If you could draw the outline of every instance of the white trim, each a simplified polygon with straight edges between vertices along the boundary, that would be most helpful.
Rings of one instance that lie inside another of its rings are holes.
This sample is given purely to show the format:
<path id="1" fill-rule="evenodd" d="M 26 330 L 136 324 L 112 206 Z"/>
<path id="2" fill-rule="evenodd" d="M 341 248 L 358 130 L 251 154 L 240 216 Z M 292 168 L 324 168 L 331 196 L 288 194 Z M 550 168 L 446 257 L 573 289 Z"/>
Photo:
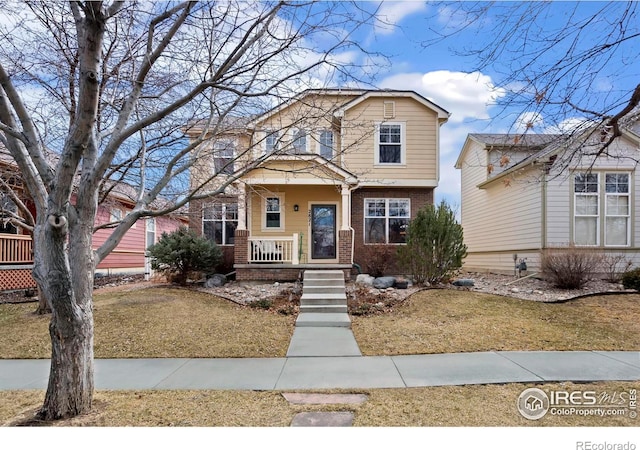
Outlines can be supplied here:
<path id="1" fill-rule="evenodd" d="M 261 230 L 264 232 L 281 232 L 285 231 L 285 195 L 284 193 L 269 193 L 269 194 L 262 196 L 261 223 Z M 280 227 L 267 227 L 267 200 L 270 198 L 278 198 L 279 202 L 279 209 L 278 214 L 280 214 Z"/>
<path id="2" fill-rule="evenodd" d="M 374 149 L 374 166 L 381 167 L 387 167 L 391 166 L 395 167 L 402 166 L 406 166 L 406 121 L 384 121 L 384 122 L 375 122 Z M 380 162 L 380 131 L 382 126 L 400 126 L 400 143 L 398 144 L 392 143 L 391 145 L 400 145 L 400 162 Z"/>
<path id="3" fill-rule="evenodd" d="M 331 156 L 327 159 L 331 160 L 336 156 L 335 147 L 335 134 L 332 128 L 328 128 L 318 130 L 318 135 L 316 149 L 315 153 L 321 156 L 323 155 L 321 153 L 323 144 L 322 141 L 322 137 L 323 133 L 327 132 L 331 134 L 332 139 L 331 148 Z"/>
<path id="4" fill-rule="evenodd" d="M 405 243 L 389 242 L 389 221 L 393 218 L 407 219 L 407 225 L 411 220 L 411 198 L 405 198 L 375 197 L 364 198 L 363 211 L 363 243 L 366 245 L 402 245 Z M 384 219 L 385 223 L 385 242 L 367 242 L 367 219 L 377 219 L 375 218 Z M 397 202 L 402 201 L 407 202 L 408 207 L 407 208 L 408 216 L 389 216 L 389 205 L 392 200 Z M 385 216 L 367 216 L 367 204 L 372 201 L 377 202 L 385 202 Z"/>
<path id="5" fill-rule="evenodd" d="M 359 187 L 417 187 L 436 188 L 438 185 L 438 180 L 434 179 L 415 179 L 395 180 L 383 181 L 379 179 L 374 179 L 372 180 L 361 180 L 358 184 Z"/>
<path id="6" fill-rule="evenodd" d="M 155 218 L 153 217 L 147 217 L 145 220 L 145 251 L 150 246 L 156 243 L 157 239 L 157 223 Z M 150 243 L 148 239 L 150 231 L 149 230 L 149 223 L 153 223 L 153 236 L 154 234 L 153 242 Z"/>

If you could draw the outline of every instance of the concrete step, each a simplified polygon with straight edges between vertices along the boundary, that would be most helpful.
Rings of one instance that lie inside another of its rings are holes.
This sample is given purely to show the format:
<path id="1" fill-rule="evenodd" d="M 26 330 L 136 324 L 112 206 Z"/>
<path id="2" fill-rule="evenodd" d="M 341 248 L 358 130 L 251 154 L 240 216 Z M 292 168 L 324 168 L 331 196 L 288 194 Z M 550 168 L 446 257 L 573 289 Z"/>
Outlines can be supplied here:
<path id="1" fill-rule="evenodd" d="M 313 279 L 309 280 L 303 280 L 303 289 L 308 288 L 333 287 L 338 287 L 344 289 L 345 285 L 344 280 L 340 279 Z"/>
<path id="2" fill-rule="evenodd" d="M 345 286 L 311 286 L 305 285 L 303 288 L 303 295 L 308 294 L 345 294 Z"/>
<path id="3" fill-rule="evenodd" d="M 298 317 L 295 323 L 296 327 L 343 327 L 348 328 L 352 325 L 350 319 L 347 313 L 329 313 L 325 312 L 321 313 L 305 312 L 301 312 Z"/>
<path id="4" fill-rule="evenodd" d="M 305 305 L 300 305 L 300 313 L 347 313 L 347 306 L 343 304 L 309 304 Z"/>
<path id="5" fill-rule="evenodd" d="M 342 271 L 330 270 L 305 270 L 303 277 L 303 281 L 311 280 L 326 279 L 340 279 L 344 281 L 344 274 Z"/>
<path id="6" fill-rule="evenodd" d="M 342 298 L 318 298 L 314 299 L 302 298 L 300 301 L 300 305 L 318 306 L 319 305 L 347 305 L 346 299 Z"/>
<path id="7" fill-rule="evenodd" d="M 310 303 L 314 303 L 321 302 L 318 304 L 325 304 L 338 303 L 342 302 L 346 304 L 346 295 L 344 292 L 340 294 L 303 294 L 300 300 L 301 304 Z"/>

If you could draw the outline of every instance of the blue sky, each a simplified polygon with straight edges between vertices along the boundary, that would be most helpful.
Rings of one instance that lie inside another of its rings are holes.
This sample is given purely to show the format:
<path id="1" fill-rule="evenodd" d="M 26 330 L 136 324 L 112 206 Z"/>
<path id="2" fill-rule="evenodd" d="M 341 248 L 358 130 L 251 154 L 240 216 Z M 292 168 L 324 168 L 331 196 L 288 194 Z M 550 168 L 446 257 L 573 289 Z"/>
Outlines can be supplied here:
<path id="1" fill-rule="evenodd" d="M 451 113 L 450 121 L 441 128 L 440 168 L 441 174 L 439 186 L 436 192 L 436 201 L 445 200 L 458 209 L 460 204 L 460 172 L 453 167 L 468 133 L 479 132 L 503 133 L 513 129 L 514 121 L 506 120 L 499 107 L 494 106 L 496 99 L 504 94 L 494 86 L 499 82 L 500 73 L 489 66 L 480 71 L 473 71 L 477 64 L 473 59 L 455 54 L 471 44 L 476 45 L 489 44 L 494 36 L 494 28 L 499 26 L 499 18 L 491 16 L 491 11 L 483 18 L 482 23 L 473 23 L 463 33 L 426 48 L 420 44 L 435 37 L 434 31 L 458 26 L 464 23 L 458 15 L 452 14 L 457 3 L 435 5 L 427 1 L 386 1 L 381 4 L 378 15 L 381 19 L 361 40 L 367 50 L 378 50 L 391 57 L 391 66 L 379 76 L 377 84 L 380 88 L 414 90 L 433 101 Z M 587 15 L 603 6 L 602 2 L 588 2 L 580 4 L 573 2 L 553 2 L 547 25 L 550 30 L 561 30 L 568 14 L 578 5 L 578 13 Z M 364 7 L 373 8 L 379 6 L 377 2 L 363 2 Z M 513 111 L 512 119 L 528 112 Z M 550 131 L 538 126 L 537 131 Z M 549 58 L 556 58 L 557 54 L 550 53 Z"/>

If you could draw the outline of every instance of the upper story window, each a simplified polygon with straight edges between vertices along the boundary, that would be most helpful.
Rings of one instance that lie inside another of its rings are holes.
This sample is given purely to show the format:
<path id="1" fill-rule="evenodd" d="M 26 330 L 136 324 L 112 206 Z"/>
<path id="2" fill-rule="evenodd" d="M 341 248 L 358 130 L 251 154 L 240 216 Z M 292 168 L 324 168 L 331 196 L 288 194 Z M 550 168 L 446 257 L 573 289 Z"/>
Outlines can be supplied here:
<path id="1" fill-rule="evenodd" d="M 217 139 L 213 145 L 213 156 L 215 172 L 229 175 L 234 173 L 234 167 L 235 149 L 236 145 L 234 140 L 230 139 Z"/>
<path id="2" fill-rule="evenodd" d="M 297 154 L 304 153 L 308 152 L 308 139 L 307 132 L 302 129 L 292 129 L 292 142 L 294 153 Z"/>
<path id="3" fill-rule="evenodd" d="M 631 241 L 630 230 L 631 205 L 630 198 L 629 173 L 591 173 L 578 173 L 574 175 L 574 244 L 584 246 L 597 246 L 601 245 L 603 234 L 605 246 L 629 246 Z M 604 200 L 604 211 L 600 205 Z"/>
<path id="4" fill-rule="evenodd" d="M 380 243 L 385 244 L 402 243 L 406 243 L 406 232 L 410 219 L 410 199 L 365 199 L 364 212 L 364 224 L 365 228 L 364 237 L 365 244 L 373 244 Z"/>
<path id="5" fill-rule="evenodd" d="M 272 130 L 265 130 L 264 149 L 265 153 L 268 154 L 278 150 L 279 144 L 279 132 Z"/>
<path id="6" fill-rule="evenodd" d="M 110 222 L 113 223 L 117 223 L 122 221 L 123 217 L 123 210 L 119 208 L 114 207 L 110 209 Z"/>
<path id="7" fill-rule="evenodd" d="M 329 160 L 333 158 L 334 154 L 333 145 L 333 138 L 334 138 L 332 130 L 321 130 L 319 137 L 319 152 L 320 156 L 324 157 L 324 158 Z"/>
<path id="8" fill-rule="evenodd" d="M 404 123 L 383 123 L 378 126 L 376 137 L 375 164 L 404 164 L 405 152 L 404 146 L 405 144 L 404 131 Z"/>
<path id="9" fill-rule="evenodd" d="M 212 240 L 219 245 L 233 245 L 238 221 L 238 205 L 235 203 L 227 204 L 214 204 L 206 205 L 203 210 L 202 233 L 204 236 Z"/>

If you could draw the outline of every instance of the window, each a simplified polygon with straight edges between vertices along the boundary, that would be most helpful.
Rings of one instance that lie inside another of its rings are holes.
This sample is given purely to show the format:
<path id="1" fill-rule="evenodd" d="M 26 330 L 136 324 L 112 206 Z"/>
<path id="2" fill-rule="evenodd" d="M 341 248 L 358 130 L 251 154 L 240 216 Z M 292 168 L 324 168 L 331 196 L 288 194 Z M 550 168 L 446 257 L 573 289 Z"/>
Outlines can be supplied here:
<path id="1" fill-rule="evenodd" d="M 230 139 L 219 139 L 214 142 L 213 147 L 213 155 L 215 172 L 230 175 L 234 173 L 235 142 Z"/>
<path id="2" fill-rule="evenodd" d="M 150 246 L 155 244 L 156 230 L 156 223 L 155 218 L 147 218 L 146 221 L 146 248 L 150 247 Z"/>
<path id="3" fill-rule="evenodd" d="M 607 173 L 605 176 L 605 246 L 626 246 L 630 244 L 629 234 L 630 215 L 629 174 L 623 173 Z"/>
<path id="4" fill-rule="evenodd" d="M 123 213 L 122 209 L 118 208 L 111 208 L 110 211 L 110 223 L 114 223 L 121 222 L 123 217 Z"/>
<path id="5" fill-rule="evenodd" d="M 204 236 L 212 240 L 219 245 L 233 245 L 238 221 L 238 208 L 237 204 L 214 204 L 206 205 L 203 210 L 203 226 L 202 231 Z"/>
<path id="6" fill-rule="evenodd" d="M 265 138 L 264 145 L 265 153 L 268 154 L 278 150 L 279 138 L 278 131 L 266 130 L 265 133 Z"/>
<path id="7" fill-rule="evenodd" d="M 0 192 L 0 233 L 9 234 L 17 234 L 18 231 L 16 227 L 10 222 L 12 217 L 17 216 L 17 206 L 10 197 L 6 194 Z"/>
<path id="8" fill-rule="evenodd" d="M 265 215 L 264 228 L 269 229 L 281 229 L 283 225 L 282 220 L 282 204 L 281 197 L 276 196 L 265 198 L 264 202 L 265 210 Z"/>
<path id="9" fill-rule="evenodd" d="M 404 139 L 404 128 L 402 124 L 396 123 L 387 123 L 379 125 L 377 139 L 376 164 L 402 164 L 404 159 L 403 155 L 404 153 L 403 147 Z"/>
<path id="10" fill-rule="evenodd" d="M 366 244 L 386 243 L 391 244 L 406 243 L 406 232 L 410 219 L 410 199 L 365 199 L 365 210 L 364 214 L 365 224 L 365 234 L 364 239 Z"/>
<path id="11" fill-rule="evenodd" d="M 319 142 L 320 146 L 319 153 L 322 157 L 329 160 L 333 158 L 333 130 L 321 130 L 319 138 Z"/>
<path id="12" fill-rule="evenodd" d="M 579 173 L 574 175 L 574 244 L 584 246 L 596 246 L 601 245 L 601 229 L 604 229 L 604 246 L 630 246 L 630 196 L 629 173 L 605 173 L 603 177 L 598 173 Z M 600 207 L 601 199 L 604 199 L 604 216 Z M 600 186 L 604 181 L 604 189 Z"/>
<path id="13" fill-rule="evenodd" d="M 300 129 L 294 129 L 292 133 L 292 140 L 294 152 L 295 154 L 306 153 L 307 151 L 307 131 Z"/>

